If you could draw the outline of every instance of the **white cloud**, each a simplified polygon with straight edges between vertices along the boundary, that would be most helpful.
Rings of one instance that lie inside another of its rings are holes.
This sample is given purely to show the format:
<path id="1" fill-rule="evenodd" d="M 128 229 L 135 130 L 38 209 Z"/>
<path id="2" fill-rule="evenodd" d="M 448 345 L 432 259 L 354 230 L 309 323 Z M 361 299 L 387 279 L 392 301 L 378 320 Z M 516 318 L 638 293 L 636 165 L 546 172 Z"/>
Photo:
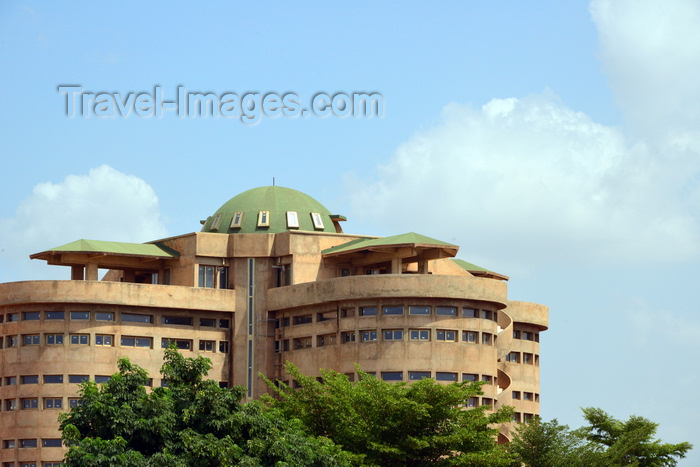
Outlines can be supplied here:
<path id="1" fill-rule="evenodd" d="M 158 199 L 152 188 L 140 178 L 122 173 L 106 165 L 89 170 L 88 175 L 69 175 L 60 183 L 45 182 L 35 186 L 31 195 L 21 202 L 13 218 L 0 220 L 0 255 L 3 259 L 3 281 L 54 276 L 66 272 L 48 268 L 43 261 L 41 270 L 35 265 L 29 265 L 29 255 L 82 238 L 117 241 L 142 242 L 160 238 L 167 234 L 160 212 Z"/>
<path id="2" fill-rule="evenodd" d="M 642 141 L 629 142 L 620 130 L 596 123 L 586 115 L 568 108 L 549 92 L 520 99 L 495 99 L 478 109 L 453 103 L 444 108 L 442 123 L 430 130 L 416 135 L 398 149 L 389 164 L 380 168 L 380 180 L 354 196 L 355 209 L 374 224 L 389 226 L 397 232 L 416 229 L 462 245 L 461 256 L 471 259 L 476 251 L 488 250 L 488 257 L 513 267 L 524 261 L 549 259 L 598 263 L 678 260 L 696 256 L 700 251 L 698 221 L 690 214 L 686 188 L 694 183 L 687 171 L 655 153 L 653 148 Z"/>

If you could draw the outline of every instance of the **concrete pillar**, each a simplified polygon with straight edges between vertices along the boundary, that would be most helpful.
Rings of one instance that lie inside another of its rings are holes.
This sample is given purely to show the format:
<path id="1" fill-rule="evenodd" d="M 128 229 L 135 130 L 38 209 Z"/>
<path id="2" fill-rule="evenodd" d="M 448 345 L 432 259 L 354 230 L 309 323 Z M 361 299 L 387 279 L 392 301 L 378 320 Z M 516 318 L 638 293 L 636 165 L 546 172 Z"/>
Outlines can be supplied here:
<path id="1" fill-rule="evenodd" d="M 97 264 L 93 263 L 88 263 L 86 266 L 86 279 L 89 280 L 98 280 L 98 268 Z"/>
<path id="2" fill-rule="evenodd" d="M 402 262 L 401 258 L 392 258 L 391 263 L 391 274 L 402 274 Z"/>

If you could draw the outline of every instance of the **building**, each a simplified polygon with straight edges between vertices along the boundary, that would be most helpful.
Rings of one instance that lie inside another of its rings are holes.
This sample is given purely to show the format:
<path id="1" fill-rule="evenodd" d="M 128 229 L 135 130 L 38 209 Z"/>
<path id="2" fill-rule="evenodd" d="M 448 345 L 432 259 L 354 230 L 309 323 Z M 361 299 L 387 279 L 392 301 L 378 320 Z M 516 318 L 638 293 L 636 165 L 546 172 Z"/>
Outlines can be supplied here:
<path id="1" fill-rule="evenodd" d="M 333 214 L 308 195 L 283 187 L 253 188 L 232 198 L 205 220 L 201 231 L 141 244 L 80 240 L 30 256 L 53 265 L 70 266 L 71 280 L 28 281 L 0 284 L 0 354 L 0 430 L 2 466 L 56 465 L 64 456 L 56 421 L 57 413 L 78 403 L 78 383 L 88 378 L 105 382 L 116 370 L 116 360 L 124 355 L 150 372 L 153 387 L 163 384 L 159 373 L 164 347 L 173 342 L 187 355 L 204 354 L 214 362 L 209 376 L 225 385 L 244 385 L 250 399 L 267 391 L 258 373 L 290 383 L 283 366 L 288 359 L 309 375 L 319 374 L 319 368 L 334 369 L 355 378 L 355 364 L 387 381 L 408 381 L 429 377 L 444 381 L 485 380 L 484 394 L 468 405 L 514 405 L 518 422 L 539 413 L 539 333 L 547 329 L 548 313 L 546 306 L 507 299 L 507 277 L 455 258 L 458 246 L 413 233 L 380 238 L 342 233 L 343 216 Z M 510 426 L 502 427 L 502 442 L 508 439 Z M 99 269 L 108 271 L 98 280 Z"/>

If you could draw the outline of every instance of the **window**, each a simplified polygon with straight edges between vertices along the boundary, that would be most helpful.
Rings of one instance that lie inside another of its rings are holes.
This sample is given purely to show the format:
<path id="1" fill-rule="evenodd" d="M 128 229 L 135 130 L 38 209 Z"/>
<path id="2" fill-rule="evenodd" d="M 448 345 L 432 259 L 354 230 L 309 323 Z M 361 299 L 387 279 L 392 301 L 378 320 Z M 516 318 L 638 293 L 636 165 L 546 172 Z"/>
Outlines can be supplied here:
<path id="1" fill-rule="evenodd" d="M 18 337 L 16 336 L 7 336 L 6 339 L 6 347 L 9 348 L 18 346 Z"/>
<path id="2" fill-rule="evenodd" d="M 33 335 L 23 335 L 23 345 L 26 346 L 35 345 L 39 345 L 40 343 L 40 336 L 37 334 Z"/>
<path id="3" fill-rule="evenodd" d="M 462 379 L 463 383 L 465 381 L 474 382 L 478 381 L 478 374 L 474 374 L 464 373 L 462 375 Z"/>
<path id="4" fill-rule="evenodd" d="M 361 341 L 364 342 L 377 341 L 377 331 L 375 330 L 368 330 L 366 331 L 361 331 Z"/>
<path id="5" fill-rule="evenodd" d="M 88 345 L 89 343 L 89 335 L 87 334 L 71 334 L 70 337 L 70 343 L 74 345 Z"/>
<path id="6" fill-rule="evenodd" d="M 481 310 L 481 318 L 491 320 L 493 316 L 492 312 L 489 310 Z"/>
<path id="7" fill-rule="evenodd" d="M 478 397 L 472 397 L 467 400 L 466 406 L 470 408 L 478 407 Z"/>
<path id="8" fill-rule="evenodd" d="M 436 372 L 436 378 L 434 378 L 438 381 L 445 381 L 456 382 L 457 380 L 457 373 L 449 372 Z"/>
<path id="9" fill-rule="evenodd" d="M 518 352 L 510 352 L 510 353 L 506 355 L 506 361 L 509 362 L 519 363 L 520 361 L 520 353 Z"/>
<path id="10" fill-rule="evenodd" d="M 319 347 L 331 345 L 335 345 L 337 340 L 336 334 L 327 334 L 325 335 L 321 335 L 317 336 L 317 347 Z"/>
<path id="11" fill-rule="evenodd" d="M 169 346 L 174 343 L 178 349 L 183 350 L 192 350 L 192 341 L 185 339 L 180 339 L 162 338 L 161 345 L 162 348 L 165 348 Z"/>
<path id="12" fill-rule="evenodd" d="M 22 319 L 26 321 L 33 320 L 39 320 L 40 318 L 40 312 L 23 312 L 23 314 Z"/>
<path id="13" fill-rule="evenodd" d="M 482 375 L 482 381 L 486 383 L 487 384 L 493 384 L 493 377 L 490 375 Z"/>
<path id="14" fill-rule="evenodd" d="M 381 372 L 382 380 L 387 381 L 402 381 L 403 379 L 403 372 L 401 371 L 389 371 L 385 372 Z"/>
<path id="15" fill-rule="evenodd" d="M 523 395 L 523 400 L 529 401 L 533 401 L 534 400 L 534 396 L 532 392 L 524 392 Z"/>
<path id="16" fill-rule="evenodd" d="M 530 341 L 534 340 L 533 333 L 531 332 L 523 331 L 522 335 L 524 340 L 530 340 Z"/>
<path id="17" fill-rule="evenodd" d="M 45 375 L 43 376 L 44 382 L 44 384 L 59 384 L 63 383 L 64 379 L 63 375 Z"/>
<path id="18" fill-rule="evenodd" d="M 441 341 L 456 341 L 456 331 L 452 330 L 437 330 L 436 333 L 436 340 Z"/>
<path id="19" fill-rule="evenodd" d="M 37 439 L 21 439 L 20 442 L 20 448 L 36 448 L 37 446 Z"/>
<path id="20" fill-rule="evenodd" d="M 215 267 L 211 266 L 199 265 L 198 284 L 199 287 L 210 288 L 214 288 Z"/>
<path id="21" fill-rule="evenodd" d="M 523 353 L 523 363 L 528 364 L 533 364 L 533 354 L 529 353 Z"/>
<path id="22" fill-rule="evenodd" d="M 341 343 L 345 343 L 354 342 L 356 341 L 356 335 L 354 331 L 350 331 L 348 332 L 342 332 L 341 335 Z"/>
<path id="23" fill-rule="evenodd" d="M 301 316 L 295 316 L 293 319 L 293 324 L 295 325 L 299 325 L 312 323 L 313 320 L 312 315 L 303 315 Z"/>
<path id="24" fill-rule="evenodd" d="M 310 337 L 304 337 L 300 338 L 297 338 L 293 339 L 293 343 L 295 351 L 296 350 L 303 349 L 312 347 L 312 338 Z"/>
<path id="25" fill-rule="evenodd" d="M 45 319 L 48 320 L 64 320 L 65 318 L 65 312 L 61 311 L 47 311 L 45 314 Z"/>
<path id="26" fill-rule="evenodd" d="M 409 371 L 409 380 L 419 380 L 429 378 L 431 377 L 431 372 L 429 371 Z"/>
<path id="27" fill-rule="evenodd" d="M 38 384 L 39 380 L 38 375 L 24 375 L 20 377 L 20 384 Z"/>
<path id="28" fill-rule="evenodd" d="M 224 353 L 228 353 L 229 351 L 229 342 L 225 341 L 220 341 L 219 344 L 219 352 Z"/>
<path id="29" fill-rule="evenodd" d="M 6 316 L 6 322 L 15 322 L 19 321 L 19 317 L 18 313 L 8 313 Z"/>
<path id="30" fill-rule="evenodd" d="M 337 315 L 337 311 L 329 311 L 325 312 L 317 313 L 317 320 L 315 321 L 319 322 L 331 320 L 336 319 Z"/>
<path id="31" fill-rule="evenodd" d="M 12 411 L 16 410 L 17 406 L 17 400 L 15 399 L 6 399 L 5 402 L 5 410 L 8 411 Z"/>
<path id="32" fill-rule="evenodd" d="M 64 335 L 62 334 L 48 334 L 45 336 L 46 340 L 46 344 L 49 345 L 59 345 L 63 344 L 64 340 Z"/>
<path id="33" fill-rule="evenodd" d="M 69 375 L 69 383 L 76 384 L 82 383 L 88 381 L 89 378 L 88 375 Z"/>
<path id="34" fill-rule="evenodd" d="M 488 333 L 482 333 L 482 344 L 485 345 L 492 345 L 492 334 Z"/>
<path id="35" fill-rule="evenodd" d="M 221 218 L 222 213 L 218 213 L 214 218 L 210 226 L 210 230 L 215 231 L 219 230 L 218 229 Z"/>
<path id="36" fill-rule="evenodd" d="M 5 377 L 5 385 L 7 386 L 12 385 L 16 385 L 17 383 L 17 378 L 14 376 L 8 376 L 10 377 Z"/>
<path id="37" fill-rule="evenodd" d="M 270 212 L 268 211 L 259 211 L 257 223 L 257 227 L 269 227 L 270 225 Z"/>
<path id="38" fill-rule="evenodd" d="M 512 399 L 520 400 L 521 398 L 521 392 L 519 391 L 512 391 Z"/>
<path id="39" fill-rule="evenodd" d="M 81 399 L 79 398 L 68 398 L 69 406 L 70 408 L 74 408 L 80 405 L 82 405 Z"/>
<path id="40" fill-rule="evenodd" d="M 341 317 L 344 318 L 350 318 L 355 316 L 355 309 L 353 308 L 342 308 L 341 311 Z"/>
<path id="41" fill-rule="evenodd" d="M 286 213 L 287 227 L 290 228 L 299 228 L 299 223 L 298 216 L 297 212 L 293 211 L 287 211 Z"/>
<path id="42" fill-rule="evenodd" d="M 377 314 L 377 308 L 375 307 L 360 307 L 360 311 L 359 315 L 362 316 L 376 316 Z"/>
<path id="43" fill-rule="evenodd" d="M 463 342 L 472 343 L 477 343 L 478 337 L 478 332 L 470 331 L 463 331 L 462 334 L 462 340 Z"/>
<path id="44" fill-rule="evenodd" d="M 436 308 L 436 315 L 441 316 L 456 316 L 457 312 L 457 308 L 455 307 L 451 307 L 439 306 L 437 307 Z"/>
<path id="45" fill-rule="evenodd" d="M 199 323 L 200 327 L 216 327 L 216 319 L 210 318 L 200 318 Z"/>
<path id="46" fill-rule="evenodd" d="M 409 331 L 410 336 L 410 340 L 423 340 L 425 341 L 430 340 L 430 330 L 426 329 L 413 329 Z"/>
<path id="47" fill-rule="evenodd" d="M 513 338 L 516 339 L 520 339 L 520 331 L 518 330 L 514 330 L 513 333 Z"/>
<path id="48" fill-rule="evenodd" d="M 3 448 L 6 449 L 14 449 L 15 447 L 15 440 L 4 440 L 3 443 Z"/>
<path id="49" fill-rule="evenodd" d="M 430 306 L 409 306 L 409 315 L 430 315 L 431 310 Z"/>
<path id="50" fill-rule="evenodd" d="M 52 462 L 43 462 L 42 467 L 61 467 L 62 463 L 59 461 L 56 461 Z"/>
<path id="51" fill-rule="evenodd" d="M 215 348 L 215 341 L 207 340 L 200 340 L 199 343 L 199 350 L 205 352 L 214 352 Z"/>
<path id="52" fill-rule="evenodd" d="M 311 213 L 311 216 L 315 231 L 316 230 L 323 230 L 324 226 L 322 217 L 320 213 Z"/>
<path id="53" fill-rule="evenodd" d="M 95 382 L 99 384 L 104 384 L 109 382 L 111 377 L 106 375 L 96 375 L 95 378 Z"/>
<path id="54" fill-rule="evenodd" d="M 181 325 L 193 326 L 193 318 L 189 317 L 182 317 L 166 316 L 162 316 L 162 324 Z"/>
<path id="55" fill-rule="evenodd" d="M 70 314 L 70 319 L 73 320 L 89 320 L 90 318 L 90 312 L 71 311 Z"/>
<path id="56" fill-rule="evenodd" d="M 383 309 L 383 314 L 386 315 L 403 315 L 404 309 L 403 311 L 403 306 L 384 306 Z"/>
<path id="57" fill-rule="evenodd" d="M 42 439 L 42 447 L 61 447 L 62 445 L 62 441 L 59 437 L 54 439 Z"/>
<path id="58" fill-rule="evenodd" d="M 465 318 L 478 318 L 479 316 L 479 311 L 478 309 L 470 308 L 463 308 L 462 311 L 462 316 Z"/>
<path id="59" fill-rule="evenodd" d="M 44 398 L 44 408 L 47 409 L 61 409 L 62 407 L 62 398 Z"/>
<path id="60" fill-rule="evenodd" d="M 95 336 L 95 345 L 100 346 L 112 346 L 113 344 L 113 335 L 103 335 L 99 334 Z"/>
<path id="61" fill-rule="evenodd" d="M 98 321 L 113 321 L 114 319 L 114 313 L 110 312 L 95 312 L 95 320 Z"/>
<path id="62" fill-rule="evenodd" d="M 22 398 L 21 400 L 20 398 L 21 409 L 23 410 L 34 409 L 38 409 L 38 398 Z"/>
<path id="63" fill-rule="evenodd" d="M 228 329 L 230 324 L 229 323 L 229 319 L 219 319 L 219 327 Z"/>
<path id="64" fill-rule="evenodd" d="M 489 398 L 482 398 L 482 406 L 492 406 L 493 404 L 493 399 Z"/>
<path id="65" fill-rule="evenodd" d="M 383 330 L 383 335 L 384 340 L 402 340 L 403 338 L 403 330 Z"/>
<path id="66" fill-rule="evenodd" d="M 121 313 L 121 322 L 147 323 L 149 324 L 153 323 L 153 316 L 151 315 L 136 314 L 130 313 Z"/>
<path id="67" fill-rule="evenodd" d="M 235 212 L 232 218 L 232 220 L 230 226 L 231 229 L 240 228 L 242 222 L 243 212 Z"/>

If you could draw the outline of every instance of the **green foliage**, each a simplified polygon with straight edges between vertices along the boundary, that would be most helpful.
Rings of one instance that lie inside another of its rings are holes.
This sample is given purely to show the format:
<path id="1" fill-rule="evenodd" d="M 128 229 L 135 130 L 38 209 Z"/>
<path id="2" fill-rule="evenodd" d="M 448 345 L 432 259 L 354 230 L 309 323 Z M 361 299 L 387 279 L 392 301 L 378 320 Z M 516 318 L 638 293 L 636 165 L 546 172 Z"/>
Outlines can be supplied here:
<path id="1" fill-rule="evenodd" d="M 215 381 L 204 379 L 210 367 L 210 360 L 200 357 L 186 359 L 173 348 L 166 349 L 165 362 L 161 371 L 169 386 L 148 392 L 145 387 L 148 381 L 147 372 L 125 359 L 119 361 L 119 372 L 103 385 L 88 381 L 81 386 L 81 404 L 59 418 L 65 444 L 70 448 L 63 461 L 69 466 L 166 466 L 170 467 L 235 465 L 248 466 L 289 465 L 334 466 L 350 465 L 351 456 L 327 439 L 307 436 L 298 421 L 288 421 L 276 410 L 257 402 L 241 404 L 242 388 L 221 389 Z"/>
<path id="2" fill-rule="evenodd" d="M 287 372 L 302 385 L 299 389 L 292 389 L 285 385 L 276 387 L 268 380 L 270 387 L 275 388 L 280 399 L 266 398 L 267 403 L 280 409 L 287 418 L 300 420 L 313 435 L 327 437 L 344 449 L 362 457 L 362 465 L 480 465 L 489 466 L 508 465 L 511 457 L 496 445 L 497 430 L 493 425 L 509 421 L 512 416 L 511 407 L 488 414 L 485 406 L 465 411 L 464 406 L 471 397 L 481 394 L 481 383 L 457 383 L 442 385 L 429 378 L 409 384 L 384 382 L 358 370 L 360 381 L 350 382 L 347 376 L 333 371 L 322 371 L 322 382 L 302 374 L 291 364 L 286 365 Z"/>
<path id="3" fill-rule="evenodd" d="M 583 409 L 585 419 L 590 424 L 572 432 L 566 425 L 559 425 L 557 421 L 543 422 L 538 418 L 520 426 L 508 449 L 518 459 L 514 465 L 524 465 L 530 467 L 567 467 L 571 466 L 592 467 L 615 467 L 619 466 L 656 467 L 674 466 L 692 447 L 690 443 L 669 444 L 653 439 L 658 425 L 642 417 L 633 416 L 626 422 L 617 420 L 600 409 L 594 408 Z"/>

